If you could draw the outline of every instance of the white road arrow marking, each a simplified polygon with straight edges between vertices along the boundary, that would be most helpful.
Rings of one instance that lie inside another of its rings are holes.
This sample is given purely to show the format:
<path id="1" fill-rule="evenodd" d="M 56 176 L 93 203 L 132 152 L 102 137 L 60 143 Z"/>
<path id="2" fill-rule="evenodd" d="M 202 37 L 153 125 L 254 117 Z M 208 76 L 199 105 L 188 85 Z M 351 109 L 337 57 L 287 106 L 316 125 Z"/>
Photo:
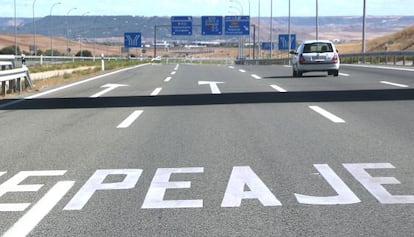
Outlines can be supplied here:
<path id="1" fill-rule="evenodd" d="M 218 87 L 217 84 L 223 84 L 224 82 L 207 81 L 200 81 L 199 80 L 198 85 L 209 85 L 211 89 L 212 94 L 221 94 L 221 92 Z"/>
<path id="2" fill-rule="evenodd" d="M 89 97 L 92 98 L 96 98 L 101 96 L 119 87 L 124 87 L 128 85 L 118 84 L 107 84 L 100 87 L 102 88 L 106 88 L 106 89 L 102 91 L 91 96 Z"/>

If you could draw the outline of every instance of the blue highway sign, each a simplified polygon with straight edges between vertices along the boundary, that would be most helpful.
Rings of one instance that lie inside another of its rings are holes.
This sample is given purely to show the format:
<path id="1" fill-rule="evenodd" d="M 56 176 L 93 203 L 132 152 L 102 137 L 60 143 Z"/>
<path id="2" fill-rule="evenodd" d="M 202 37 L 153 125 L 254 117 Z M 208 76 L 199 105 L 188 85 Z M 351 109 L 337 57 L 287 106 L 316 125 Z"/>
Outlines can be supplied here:
<path id="1" fill-rule="evenodd" d="M 203 16 L 202 19 L 202 35 L 222 35 L 223 33 L 223 17 L 221 16 Z"/>
<path id="2" fill-rule="evenodd" d="M 221 16 L 205 16 L 201 17 L 201 34 L 204 35 L 222 35 L 223 33 L 223 17 Z"/>
<path id="3" fill-rule="evenodd" d="M 174 16 L 172 17 L 171 18 L 171 31 L 173 36 L 187 36 L 192 35 L 192 27 L 193 25 L 192 16 Z"/>
<path id="4" fill-rule="evenodd" d="M 126 32 L 128 33 L 124 33 L 124 47 L 127 48 L 140 48 L 142 45 L 142 37 L 141 33 L 137 32 Z"/>
<path id="5" fill-rule="evenodd" d="M 250 17 L 248 16 L 226 16 L 225 19 L 225 35 L 238 35 L 240 36 L 245 35 L 249 35 L 250 33 Z"/>
<path id="6" fill-rule="evenodd" d="M 274 43 L 266 42 L 262 42 L 262 46 L 261 49 L 264 50 L 271 50 L 271 45 L 273 50 L 274 48 L 275 50 L 275 45 Z"/>
<path id="7" fill-rule="evenodd" d="M 288 41 L 289 39 L 289 35 L 287 34 L 280 34 L 279 37 L 279 50 L 289 50 L 289 45 Z M 294 34 L 290 34 L 291 37 L 290 41 L 291 45 L 290 49 L 292 50 L 296 48 L 296 35 Z"/>

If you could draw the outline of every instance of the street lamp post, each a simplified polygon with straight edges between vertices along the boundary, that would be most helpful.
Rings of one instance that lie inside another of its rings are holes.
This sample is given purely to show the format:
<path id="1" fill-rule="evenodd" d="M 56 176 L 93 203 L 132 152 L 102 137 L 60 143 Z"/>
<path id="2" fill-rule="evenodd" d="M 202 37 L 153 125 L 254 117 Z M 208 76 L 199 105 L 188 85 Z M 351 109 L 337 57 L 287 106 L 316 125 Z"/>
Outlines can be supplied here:
<path id="1" fill-rule="evenodd" d="M 270 9 L 271 10 L 270 17 L 270 59 L 272 59 L 273 49 L 273 0 L 271 0 L 271 4 Z"/>
<path id="2" fill-rule="evenodd" d="M 238 54 L 238 58 L 241 59 L 245 58 L 244 57 L 243 36 L 241 36 L 239 40 L 239 45 L 238 50 L 239 50 Z M 240 15 L 244 15 L 243 5 L 241 4 L 239 0 L 230 0 L 231 3 L 235 3 L 239 5 L 239 8 L 238 8 L 234 6 L 230 6 L 230 8 L 232 8 L 236 10 L 238 10 Z"/>
<path id="3" fill-rule="evenodd" d="M 34 55 L 37 56 L 36 38 L 36 33 L 35 18 L 35 6 L 36 0 L 34 0 L 33 3 L 33 8 L 32 6 L 33 14 L 33 22 L 34 36 L 33 47 Z"/>
<path id="4" fill-rule="evenodd" d="M 50 39 L 51 53 L 52 58 L 53 56 L 53 35 L 52 30 L 54 29 L 50 29 Z M 52 12 L 53 8 L 57 5 L 59 5 L 62 3 L 60 2 L 56 2 L 58 3 L 54 3 L 50 9 L 50 17 L 51 19 L 50 28 L 52 28 L 52 22 L 53 24 L 52 16 Z"/>
<path id="5" fill-rule="evenodd" d="M 72 10 L 76 10 L 78 8 L 72 8 L 67 12 L 66 16 L 67 26 L 66 30 L 67 46 L 67 55 L 69 56 L 70 51 L 68 50 L 70 49 L 69 46 L 69 22 L 68 17 L 70 13 Z"/>
<path id="6" fill-rule="evenodd" d="M 362 42 L 363 40 L 362 45 L 362 53 L 365 54 L 366 52 L 366 0 L 364 0 L 363 3 L 363 32 L 362 39 L 363 37 Z M 365 61 L 365 56 L 364 59 Z"/>
<path id="7" fill-rule="evenodd" d="M 290 51 L 292 50 L 291 47 L 291 0 L 289 0 L 288 19 L 288 62 L 290 66 Z"/>
<path id="8" fill-rule="evenodd" d="M 260 29 L 261 23 L 261 5 L 260 0 L 258 0 L 258 34 L 257 32 L 258 36 L 258 42 L 259 48 L 258 46 L 259 52 L 259 58 L 261 58 L 261 48 L 260 33 L 261 27 Z"/>
<path id="9" fill-rule="evenodd" d="M 18 52 L 17 49 L 17 13 L 16 4 L 16 0 L 14 0 L 14 27 L 15 43 L 15 54 L 16 56 Z"/>
<path id="10" fill-rule="evenodd" d="M 319 40 L 319 7 L 318 0 L 316 0 L 316 40 Z"/>
<path id="11" fill-rule="evenodd" d="M 81 32 L 79 39 L 80 47 L 80 56 L 83 57 L 82 42 L 82 33 L 83 33 L 85 32 Z M 81 20 L 82 20 L 84 16 L 90 13 L 88 10 L 87 12 L 85 12 L 82 16 Z M 83 30 L 81 31 L 85 31 L 85 28 L 82 27 Z"/>

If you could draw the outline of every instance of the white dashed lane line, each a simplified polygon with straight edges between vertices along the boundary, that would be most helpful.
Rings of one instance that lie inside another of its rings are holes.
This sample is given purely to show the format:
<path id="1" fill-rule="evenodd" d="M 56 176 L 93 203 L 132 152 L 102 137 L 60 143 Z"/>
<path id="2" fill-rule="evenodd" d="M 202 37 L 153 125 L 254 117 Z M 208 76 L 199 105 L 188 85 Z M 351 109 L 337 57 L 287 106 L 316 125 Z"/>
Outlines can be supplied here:
<path id="1" fill-rule="evenodd" d="M 346 123 L 346 121 L 339 117 L 325 110 L 318 106 L 309 106 L 309 108 L 318 113 L 324 117 L 330 120 L 335 123 Z"/>
<path id="2" fill-rule="evenodd" d="M 151 94 L 151 96 L 156 96 L 161 92 L 162 88 L 156 88 Z"/>
<path id="3" fill-rule="evenodd" d="M 261 77 L 255 74 L 252 74 L 251 77 L 253 77 L 253 78 L 258 80 L 263 79 Z"/>
<path id="4" fill-rule="evenodd" d="M 168 82 L 171 81 L 172 77 L 167 77 L 164 81 L 164 82 Z"/>
<path id="5" fill-rule="evenodd" d="M 279 92 L 280 92 L 284 93 L 288 91 L 276 85 L 270 85 L 272 88 Z"/>
<path id="6" fill-rule="evenodd" d="M 238 70 L 243 73 L 247 72 L 246 71 L 242 69 Z"/>
<path id="7" fill-rule="evenodd" d="M 119 128 L 127 128 L 131 126 L 138 118 L 144 111 L 142 110 L 136 110 L 121 123 L 116 127 Z"/>
<path id="8" fill-rule="evenodd" d="M 394 86 L 399 87 L 406 88 L 410 87 L 407 85 L 401 84 L 385 81 L 381 81 L 380 83 Z"/>

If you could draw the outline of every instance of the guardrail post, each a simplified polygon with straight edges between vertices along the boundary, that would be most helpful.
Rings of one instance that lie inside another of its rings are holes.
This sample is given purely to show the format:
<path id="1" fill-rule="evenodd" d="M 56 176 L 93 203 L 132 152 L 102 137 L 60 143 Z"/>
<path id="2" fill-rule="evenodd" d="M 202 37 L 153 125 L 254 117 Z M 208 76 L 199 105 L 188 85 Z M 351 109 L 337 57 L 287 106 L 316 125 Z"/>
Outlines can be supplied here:
<path id="1" fill-rule="evenodd" d="M 6 96 L 6 81 L 3 81 L 2 84 L 2 95 L 5 96 Z"/>

